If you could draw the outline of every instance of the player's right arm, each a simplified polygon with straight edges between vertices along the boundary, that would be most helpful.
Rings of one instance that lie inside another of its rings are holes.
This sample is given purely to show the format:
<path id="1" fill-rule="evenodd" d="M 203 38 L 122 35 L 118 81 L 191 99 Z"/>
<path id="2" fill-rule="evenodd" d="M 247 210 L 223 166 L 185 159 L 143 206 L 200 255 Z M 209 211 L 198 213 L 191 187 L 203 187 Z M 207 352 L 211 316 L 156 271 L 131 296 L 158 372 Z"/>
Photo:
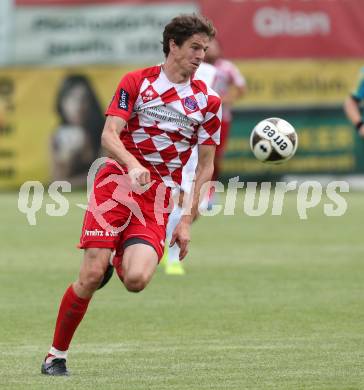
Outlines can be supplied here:
<path id="1" fill-rule="evenodd" d="M 101 139 L 102 146 L 109 154 L 113 158 L 121 164 L 127 166 L 129 174 L 141 185 L 148 184 L 150 181 L 150 174 L 149 170 L 142 166 L 139 162 L 125 147 L 120 138 L 120 134 L 127 124 L 126 120 L 118 116 L 109 115 L 106 120 Z"/>
<path id="2" fill-rule="evenodd" d="M 126 74 L 121 80 L 118 86 L 111 102 L 106 112 L 107 117 L 101 138 L 102 145 L 109 154 L 113 158 L 122 165 L 126 165 L 127 169 L 132 181 L 144 185 L 150 183 L 150 173 L 148 169 L 142 166 L 135 156 L 126 149 L 120 137 L 121 132 L 124 130 L 133 112 L 134 105 L 139 93 L 141 78 L 140 70 Z"/>

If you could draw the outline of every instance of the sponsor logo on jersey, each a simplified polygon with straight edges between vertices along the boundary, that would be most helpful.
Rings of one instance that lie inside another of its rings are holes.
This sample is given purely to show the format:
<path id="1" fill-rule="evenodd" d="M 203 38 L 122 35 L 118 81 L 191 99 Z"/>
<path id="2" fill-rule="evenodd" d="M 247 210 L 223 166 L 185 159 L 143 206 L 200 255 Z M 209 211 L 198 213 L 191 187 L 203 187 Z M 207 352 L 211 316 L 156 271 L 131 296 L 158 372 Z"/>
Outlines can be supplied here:
<path id="1" fill-rule="evenodd" d="M 199 123 L 197 121 L 187 116 L 175 111 L 170 110 L 165 107 L 158 106 L 154 107 L 143 108 L 140 106 L 135 110 L 146 115 L 150 118 L 153 118 L 160 121 L 166 121 L 174 124 L 180 127 L 185 128 L 190 128 L 194 125 Z"/>
<path id="2" fill-rule="evenodd" d="M 191 111 L 191 112 L 196 110 L 198 106 L 197 102 L 194 96 L 190 96 L 192 97 L 188 97 L 184 98 L 183 102 L 184 106 L 187 110 Z"/>
<path id="3" fill-rule="evenodd" d="M 119 101 L 118 104 L 119 108 L 124 110 L 128 111 L 129 103 L 129 93 L 123 89 L 120 89 Z"/>
<path id="4" fill-rule="evenodd" d="M 142 99 L 144 103 L 148 102 L 154 99 L 157 95 L 157 94 L 152 87 L 148 87 L 146 90 L 141 93 Z"/>

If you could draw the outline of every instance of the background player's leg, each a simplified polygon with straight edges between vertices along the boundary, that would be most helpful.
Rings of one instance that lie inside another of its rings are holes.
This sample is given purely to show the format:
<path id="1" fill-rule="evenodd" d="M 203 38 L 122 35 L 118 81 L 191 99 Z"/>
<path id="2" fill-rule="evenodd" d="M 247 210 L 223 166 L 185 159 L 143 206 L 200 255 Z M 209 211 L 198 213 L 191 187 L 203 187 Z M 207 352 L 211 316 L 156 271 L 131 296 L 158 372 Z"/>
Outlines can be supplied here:
<path id="1" fill-rule="evenodd" d="M 175 202 L 174 208 L 169 216 L 166 232 L 166 242 L 164 258 L 165 273 L 171 275 L 184 275 L 185 271 L 182 264 L 179 259 L 180 249 L 176 242 L 171 248 L 169 245 L 173 233 L 180 220 L 183 211 L 183 207 L 184 195 L 188 196 L 183 189 L 180 189 L 179 195 Z M 185 176 L 184 181 L 185 179 L 184 185 L 189 184 L 190 181 L 192 187 L 192 180 L 188 181 L 189 177 Z M 186 175 L 189 173 L 187 171 Z"/>
<path id="2" fill-rule="evenodd" d="M 168 274 L 182 275 L 186 273 L 179 259 L 180 249 L 177 243 L 176 243 L 171 247 L 166 248 L 166 252 L 165 271 Z M 166 247 L 170 243 L 172 236 L 173 232 L 180 220 L 182 213 L 183 209 L 177 203 L 169 217 L 167 228 Z"/>
<path id="3" fill-rule="evenodd" d="M 158 265 L 158 257 L 157 253 L 153 247 L 149 245 L 141 243 L 137 243 L 126 247 L 123 254 L 122 264 L 123 276 L 123 282 L 128 291 L 135 292 L 140 292 L 145 288 L 151 279 Z"/>

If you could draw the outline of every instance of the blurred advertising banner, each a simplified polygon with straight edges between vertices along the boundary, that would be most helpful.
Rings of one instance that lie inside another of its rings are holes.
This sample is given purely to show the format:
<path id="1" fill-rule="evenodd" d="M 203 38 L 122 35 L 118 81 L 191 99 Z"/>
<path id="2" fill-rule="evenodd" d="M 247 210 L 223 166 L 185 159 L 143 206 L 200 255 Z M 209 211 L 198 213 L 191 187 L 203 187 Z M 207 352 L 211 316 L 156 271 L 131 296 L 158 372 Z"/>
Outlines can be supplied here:
<path id="1" fill-rule="evenodd" d="M 223 164 L 222 175 L 227 178 L 235 176 L 250 180 L 270 180 L 285 174 L 348 174 L 364 172 L 364 157 L 363 152 L 364 140 L 359 138 L 354 129 L 347 121 L 340 105 L 335 107 L 317 107 L 279 108 L 247 110 L 241 109 L 235 112 L 231 130 L 231 134 Z M 291 160 L 280 165 L 274 165 L 264 164 L 256 160 L 249 147 L 250 132 L 259 121 L 269 117 L 278 117 L 286 119 L 296 128 L 299 139 L 297 153 Z"/>
<path id="2" fill-rule="evenodd" d="M 19 64 L 33 64 L 64 65 L 102 63 L 145 63 L 163 61 L 163 55 L 160 42 L 165 24 L 177 14 L 197 11 L 197 6 L 191 3 L 162 3 L 138 5 L 138 2 L 124 4 L 104 2 L 86 6 L 79 5 L 75 2 L 57 1 L 58 5 L 36 6 L 34 1 L 26 6 L 19 5 L 16 9 L 14 47 L 14 57 L 13 62 Z"/>
<path id="3" fill-rule="evenodd" d="M 237 102 L 237 106 L 282 106 L 316 104 L 322 105 L 341 104 L 349 92 L 353 91 L 360 69 L 364 65 L 362 60 L 349 59 L 345 60 L 262 60 L 240 61 L 235 62 L 247 81 L 248 90 L 246 96 Z"/>
<path id="4" fill-rule="evenodd" d="M 126 72 L 134 70 L 135 66 L 99 66 L 45 68 L 23 67 L 0 69 L 0 190 L 17 188 L 30 179 L 46 183 L 56 180 L 67 180 L 74 186 L 85 185 L 89 167 L 101 154 L 100 137 L 104 122 L 104 112 L 110 101 L 121 78 Z M 357 138 L 342 111 L 342 102 L 354 83 L 354 79 L 352 84 L 339 87 L 340 93 L 335 94 L 335 103 L 326 104 L 326 94 L 319 98 L 308 89 L 303 88 L 299 97 L 301 104 L 297 105 L 296 98 L 284 92 L 281 87 L 272 94 L 269 87 L 254 88 L 246 98 L 248 105 L 237 107 L 232 126 L 232 134 L 224 167 L 224 174 L 230 177 L 234 175 L 256 175 L 292 173 L 318 173 L 327 172 L 346 173 L 364 171 L 363 141 Z M 255 160 L 249 148 L 249 135 L 256 123 L 265 118 L 274 116 L 284 117 L 298 129 L 299 143 L 297 155 L 285 165 L 270 167 Z M 248 106 L 254 101 L 255 108 Z M 258 71 L 258 82 L 262 74 Z M 300 94 L 294 89 L 294 96 Z M 248 81 L 251 76 L 248 71 Z M 346 74 L 345 66 L 342 71 Z"/>
<path id="5" fill-rule="evenodd" d="M 200 12 L 212 19 L 218 30 L 218 38 L 222 45 L 225 57 L 233 59 L 266 59 L 309 58 L 322 59 L 364 58 L 362 11 L 362 0 L 191 0 L 187 1 L 179 0 L 43 0 L 0 0 L 0 33 L 10 49 L 8 61 L 3 63 L 22 64 L 65 65 L 107 63 L 148 63 L 162 60 L 160 48 L 161 34 L 165 24 L 173 17 L 181 13 Z M 14 15 L 11 20 L 5 17 L 1 7 L 10 3 L 15 5 Z M 2 18 L 11 28 L 2 33 L 5 27 Z"/>
<path id="6" fill-rule="evenodd" d="M 363 11 L 363 0 L 224 0 L 218 1 L 200 0 L 201 12 L 213 20 L 218 30 L 218 36 L 224 49 L 224 55 L 229 58 L 326 58 L 364 57 L 364 44 L 363 46 L 364 24 L 362 19 Z"/>
<path id="7" fill-rule="evenodd" d="M 12 0 L 2 0 L 0 3 L 0 66 L 3 66 L 11 61 L 11 41 L 13 20 L 12 18 L 14 13 L 13 4 Z"/>
<path id="8" fill-rule="evenodd" d="M 184 3 L 189 2 L 184 0 L 15 0 L 15 4 L 18 6 L 38 6 L 43 5 L 41 6 L 48 5 L 54 6 L 65 5 L 83 5 L 87 6 L 95 4 L 133 4 L 142 6 L 146 4 L 161 3 Z"/>

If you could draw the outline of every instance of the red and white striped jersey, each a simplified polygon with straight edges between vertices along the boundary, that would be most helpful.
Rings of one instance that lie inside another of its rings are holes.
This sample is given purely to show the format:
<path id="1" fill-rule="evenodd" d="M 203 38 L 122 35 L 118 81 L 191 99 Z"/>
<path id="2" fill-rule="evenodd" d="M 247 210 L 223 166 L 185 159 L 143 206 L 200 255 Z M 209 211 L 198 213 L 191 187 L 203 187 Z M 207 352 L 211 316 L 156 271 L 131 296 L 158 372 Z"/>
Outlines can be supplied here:
<path id="1" fill-rule="evenodd" d="M 188 82 L 181 84 L 176 84 L 169 81 L 161 66 L 155 66 L 126 74 L 120 82 L 106 114 L 120 117 L 127 121 L 127 126 L 121 133 L 120 138 L 127 150 L 135 156 L 141 164 L 150 170 L 152 179 L 160 181 L 162 179 L 166 186 L 173 187 L 181 184 L 182 168 L 187 162 L 190 156 L 192 147 L 197 144 L 206 145 L 218 145 L 220 141 L 221 111 L 221 100 L 217 93 L 207 86 L 202 80 L 198 80 L 193 77 Z"/>

